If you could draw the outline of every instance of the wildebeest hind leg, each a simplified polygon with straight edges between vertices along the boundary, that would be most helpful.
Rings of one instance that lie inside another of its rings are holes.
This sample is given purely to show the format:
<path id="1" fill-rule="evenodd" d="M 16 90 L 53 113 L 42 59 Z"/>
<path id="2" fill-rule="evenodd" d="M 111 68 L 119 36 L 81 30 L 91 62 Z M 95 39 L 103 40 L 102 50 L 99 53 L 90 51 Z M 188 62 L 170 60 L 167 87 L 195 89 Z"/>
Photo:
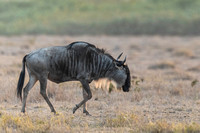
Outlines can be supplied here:
<path id="1" fill-rule="evenodd" d="M 43 97 L 47 103 L 51 110 L 51 112 L 57 113 L 56 112 L 48 97 L 46 93 L 47 79 L 40 79 L 40 93 Z"/>
<path id="2" fill-rule="evenodd" d="M 92 98 L 92 94 L 90 89 L 89 84 L 87 81 L 83 80 L 81 80 L 82 85 L 84 90 L 86 91 L 87 95 L 88 96 L 84 97 L 84 99 L 78 104 L 73 108 L 73 113 L 75 113 L 77 109 L 87 102 L 88 100 Z"/>
<path id="3" fill-rule="evenodd" d="M 31 75 L 29 78 L 29 81 L 23 91 L 23 97 L 22 104 L 22 108 L 21 112 L 25 113 L 26 100 L 28 95 L 28 93 L 34 85 L 36 83 L 37 79 L 35 76 Z"/>

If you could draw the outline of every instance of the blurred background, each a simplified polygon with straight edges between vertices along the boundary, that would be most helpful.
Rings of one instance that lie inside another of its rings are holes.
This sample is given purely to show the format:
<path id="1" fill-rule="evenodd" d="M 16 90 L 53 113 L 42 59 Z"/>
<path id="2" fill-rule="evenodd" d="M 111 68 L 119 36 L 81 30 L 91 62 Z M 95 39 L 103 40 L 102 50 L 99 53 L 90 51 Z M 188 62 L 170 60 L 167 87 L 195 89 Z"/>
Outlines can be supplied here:
<path id="1" fill-rule="evenodd" d="M 111 35 L 159 35 L 200 35 L 200 0 L 83 0 L 13 0 L 0 0 L 0 35 L 16 35 L 29 34 L 33 35 L 37 34 L 64 35 L 80 35 L 87 34 L 98 35 L 102 34 Z"/>

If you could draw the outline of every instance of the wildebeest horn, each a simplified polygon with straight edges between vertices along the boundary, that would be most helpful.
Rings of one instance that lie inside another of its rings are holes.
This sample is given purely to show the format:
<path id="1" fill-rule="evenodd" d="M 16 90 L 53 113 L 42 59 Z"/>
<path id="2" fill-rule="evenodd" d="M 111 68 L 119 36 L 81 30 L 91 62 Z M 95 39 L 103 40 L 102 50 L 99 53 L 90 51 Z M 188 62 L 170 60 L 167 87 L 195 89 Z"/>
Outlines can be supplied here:
<path id="1" fill-rule="evenodd" d="M 124 60 L 125 61 L 117 61 L 117 65 L 120 66 L 124 65 L 124 64 L 126 61 L 126 56 Z"/>
<path id="2" fill-rule="evenodd" d="M 123 52 L 117 57 L 117 60 L 122 56 Z"/>
<path id="3" fill-rule="evenodd" d="M 123 62 L 123 65 L 126 61 L 126 56 Z"/>

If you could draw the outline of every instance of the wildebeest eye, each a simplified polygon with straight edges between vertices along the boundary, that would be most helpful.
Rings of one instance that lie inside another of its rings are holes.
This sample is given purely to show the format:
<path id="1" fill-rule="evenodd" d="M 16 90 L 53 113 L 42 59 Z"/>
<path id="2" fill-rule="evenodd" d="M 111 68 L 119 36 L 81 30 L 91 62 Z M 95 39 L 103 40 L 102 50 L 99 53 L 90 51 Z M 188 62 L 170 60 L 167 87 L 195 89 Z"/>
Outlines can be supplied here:
<path id="1" fill-rule="evenodd" d="M 122 67 L 123 65 L 123 61 L 117 61 L 116 64 L 118 67 Z"/>
<path id="2" fill-rule="evenodd" d="M 116 67 L 121 70 L 124 69 L 125 71 L 124 65 L 118 64 L 116 62 Z"/>

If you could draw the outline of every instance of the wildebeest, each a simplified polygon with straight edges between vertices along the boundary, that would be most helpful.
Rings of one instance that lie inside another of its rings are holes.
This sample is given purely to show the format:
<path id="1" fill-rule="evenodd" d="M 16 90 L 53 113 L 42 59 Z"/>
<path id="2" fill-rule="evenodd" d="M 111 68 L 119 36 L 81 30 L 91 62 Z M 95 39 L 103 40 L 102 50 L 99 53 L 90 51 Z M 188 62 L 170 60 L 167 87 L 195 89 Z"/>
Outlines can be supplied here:
<path id="1" fill-rule="evenodd" d="M 116 82 L 118 88 L 122 88 L 124 92 L 128 92 L 130 87 L 130 73 L 129 69 L 127 65 L 125 65 L 126 58 L 122 61 L 117 60 L 123 55 L 121 53 L 118 58 L 114 59 L 111 55 L 105 52 L 105 50 L 97 48 L 93 45 L 86 42 L 74 42 L 66 46 L 58 46 L 43 48 L 32 52 L 24 56 L 22 63 L 22 70 L 20 74 L 18 83 L 17 88 L 17 96 L 21 98 L 22 102 L 22 112 L 25 112 L 26 101 L 28 93 L 35 83 L 39 80 L 40 84 L 40 93 L 43 97 L 49 106 L 52 112 L 56 113 L 56 112 L 48 97 L 46 93 L 47 79 L 51 81 L 56 83 L 60 83 L 68 81 L 80 81 L 82 85 L 83 89 L 83 100 L 73 108 L 73 114 L 80 107 L 83 105 L 83 113 L 89 114 L 86 108 L 86 102 L 93 97 L 89 85 L 93 80 L 97 80 L 101 78 L 107 78 Z M 25 76 L 25 67 L 26 65 L 29 75 L 29 81 L 26 86 L 23 90 L 23 100 L 22 97 L 22 90 L 24 82 Z"/>

